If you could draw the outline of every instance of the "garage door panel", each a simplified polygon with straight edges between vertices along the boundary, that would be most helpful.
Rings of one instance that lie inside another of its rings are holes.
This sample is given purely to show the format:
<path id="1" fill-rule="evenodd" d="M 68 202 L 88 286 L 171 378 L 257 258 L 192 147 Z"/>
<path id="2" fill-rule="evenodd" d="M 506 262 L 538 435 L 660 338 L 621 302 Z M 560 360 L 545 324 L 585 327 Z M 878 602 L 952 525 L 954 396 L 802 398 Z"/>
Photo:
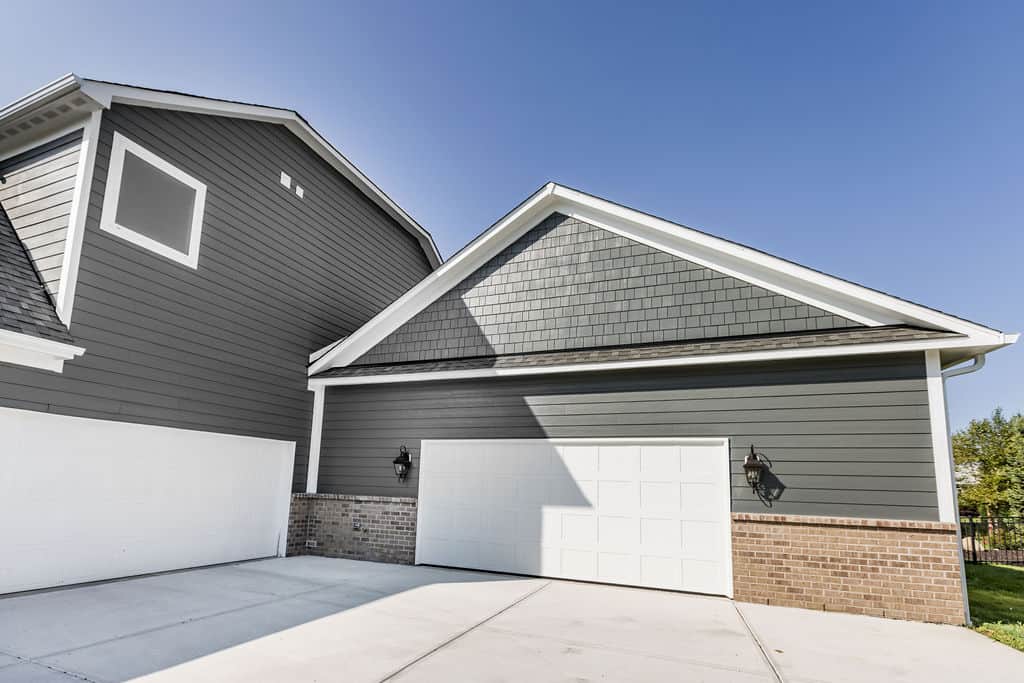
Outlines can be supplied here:
<path id="1" fill-rule="evenodd" d="M 681 503 L 680 516 L 685 519 L 702 520 L 716 520 L 721 518 L 721 484 L 697 483 L 684 483 L 679 486 Z"/>
<path id="2" fill-rule="evenodd" d="M 681 530 L 683 557 L 687 558 L 710 561 L 716 560 L 721 552 L 721 525 L 716 522 L 681 521 Z"/>
<path id="3" fill-rule="evenodd" d="M 721 582 L 719 564 L 713 561 L 693 560 L 683 559 L 682 564 L 683 583 L 692 591 L 704 593 L 718 593 Z"/>
<path id="4" fill-rule="evenodd" d="M 644 515 L 661 515 L 665 514 L 678 515 L 682 512 L 681 501 L 681 487 L 678 481 L 678 472 L 676 481 L 658 481 L 654 482 L 644 481 L 640 483 L 640 512 Z"/>
<path id="5" fill-rule="evenodd" d="M 597 544 L 598 532 L 597 520 L 593 515 L 583 514 L 562 513 L 562 535 L 561 540 L 564 545 L 575 547 L 591 547 Z"/>
<path id="6" fill-rule="evenodd" d="M 664 482 L 677 482 L 680 476 L 681 468 L 681 449 L 677 446 L 647 446 L 642 449 L 642 453 L 640 457 L 642 481 L 649 482 L 659 481 Z"/>
<path id="7" fill-rule="evenodd" d="M 598 478 L 605 480 L 612 479 L 632 481 L 636 479 L 639 471 L 641 450 L 639 446 L 601 446 L 598 452 Z"/>
<path id="8" fill-rule="evenodd" d="M 417 562 L 575 579 L 724 594 L 731 594 L 728 459 L 727 441 L 704 439 L 570 439 L 556 440 L 512 440 L 423 441 L 421 453 Z M 493 463 L 496 469 L 482 478 L 468 470 L 458 472 L 458 461 L 467 462 L 471 454 L 475 462 Z M 443 466 L 439 471 L 433 464 L 438 453 Z"/>
<path id="9" fill-rule="evenodd" d="M 561 446 L 557 449 L 560 456 L 562 465 L 571 478 L 581 480 L 596 480 L 598 476 L 599 450 L 597 446 Z M 557 472 L 553 465 L 553 473 Z"/>
<path id="10" fill-rule="evenodd" d="M 639 585 L 642 580 L 641 575 L 640 556 L 628 553 L 615 553 L 601 552 L 598 556 L 598 566 L 599 580 L 603 582 L 633 585 Z"/>
<path id="11" fill-rule="evenodd" d="M 587 581 L 598 581 L 597 564 L 597 552 L 590 550 L 582 550 L 567 548 L 563 548 L 561 552 L 562 567 L 561 576 L 569 579 Z"/>
<path id="12" fill-rule="evenodd" d="M 682 480 L 689 483 L 717 483 L 721 481 L 720 460 L 720 452 L 718 448 L 709 446 L 696 446 L 686 448 L 682 455 Z"/>
<path id="13" fill-rule="evenodd" d="M 665 557 L 653 555 L 641 555 L 641 580 L 639 585 L 655 588 L 673 589 L 678 590 L 683 585 L 682 562 L 678 557 Z"/>
<path id="14" fill-rule="evenodd" d="M 639 486 L 637 481 L 598 481 L 598 510 L 602 513 L 633 513 L 639 508 Z"/>
<path id="15" fill-rule="evenodd" d="M 638 551 L 639 519 L 632 517 L 599 516 L 598 521 L 598 543 L 601 550 L 634 553 Z"/>

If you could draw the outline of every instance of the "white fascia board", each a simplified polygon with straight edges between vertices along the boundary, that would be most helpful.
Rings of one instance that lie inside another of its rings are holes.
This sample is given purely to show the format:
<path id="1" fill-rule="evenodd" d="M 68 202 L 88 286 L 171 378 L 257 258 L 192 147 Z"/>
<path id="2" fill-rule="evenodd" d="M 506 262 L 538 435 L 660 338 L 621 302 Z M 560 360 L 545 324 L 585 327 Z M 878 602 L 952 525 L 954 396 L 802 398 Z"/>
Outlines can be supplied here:
<path id="1" fill-rule="evenodd" d="M 343 367 L 354 361 L 418 312 L 426 307 L 473 272 L 490 258 L 512 243 L 536 221 L 546 216 L 545 207 L 556 185 L 550 182 L 473 241 L 452 258 L 384 309 L 373 318 L 309 366 L 308 374 L 313 375 L 331 367 Z"/>
<path id="2" fill-rule="evenodd" d="M 56 304 L 56 309 L 58 316 L 65 326 L 70 327 L 76 291 L 87 215 L 102 115 L 102 109 L 92 112 L 84 128 L 70 211 Z"/>
<path id="3" fill-rule="evenodd" d="M 976 348 L 976 340 L 961 338 L 843 345 L 837 346 L 727 353 L 710 355 L 624 361 L 599 362 L 544 366 L 508 368 L 485 368 L 431 372 L 341 377 L 310 378 L 308 385 L 310 389 L 327 386 L 398 383 L 525 376 L 550 374 L 651 369 L 717 364 L 823 358 L 845 356 L 924 351 L 963 348 Z M 1004 344 L 986 348 L 989 352 L 1000 347 Z"/>
<path id="4" fill-rule="evenodd" d="M 937 499 L 940 521 L 953 523 L 958 519 L 954 470 L 951 447 L 944 384 L 939 354 L 938 350 L 928 350 L 926 354 L 926 371 L 933 453 L 935 468 Z"/>
<path id="5" fill-rule="evenodd" d="M 73 91 L 80 87 L 80 80 L 74 73 L 69 73 L 12 102 L 0 109 L 0 124 L 10 119 L 21 115 L 30 110 Z"/>
<path id="6" fill-rule="evenodd" d="M 321 386 L 311 386 L 314 396 L 311 425 L 311 435 L 307 461 L 306 493 L 316 493 L 318 486 L 319 466 L 324 417 L 325 395 L 325 388 Z"/>
<path id="7" fill-rule="evenodd" d="M 313 363 L 343 341 L 344 341 L 345 337 L 344 337 L 331 343 L 309 354 L 309 363 Z"/>
<path id="8" fill-rule="evenodd" d="M 81 91 L 107 108 L 116 103 L 267 122 L 283 125 L 376 203 L 397 222 L 417 238 L 434 269 L 442 263 L 442 258 L 430 234 L 294 111 L 269 107 L 206 98 L 195 96 L 82 79 Z"/>
<path id="9" fill-rule="evenodd" d="M 16 364 L 61 373 L 64 361 L 80 356 L 85 352 L 84 348 L 7 330 L 0 330 L 0 362 Z"/>
<path id="10" fill-rule="evenodd" d="M 753 249 L 549 182 L 541 189 L 419 284 L 310 366 L 309 374 L 313 375 L 331 367 L 344 367 L 357 359 L 548 215 L 556 211 L 649 246 L 869 326 L 911 324 L 948 330 L 968 335 L 977 344 L 998 346 L 1006 343 L 1002 333 L 829 276 Z"/>

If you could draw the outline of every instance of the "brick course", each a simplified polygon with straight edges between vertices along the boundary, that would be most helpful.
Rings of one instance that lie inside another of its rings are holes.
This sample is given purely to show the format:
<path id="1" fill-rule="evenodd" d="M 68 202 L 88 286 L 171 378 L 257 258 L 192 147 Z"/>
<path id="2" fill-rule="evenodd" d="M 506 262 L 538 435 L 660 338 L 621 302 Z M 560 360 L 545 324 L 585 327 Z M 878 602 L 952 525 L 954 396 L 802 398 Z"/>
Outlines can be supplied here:
<path id="1" fill-rule="evenodd" d="M 738 601 L 853 613 L 892 618 L 961 625 L 965 620 L 956 527 L 950 523 L 736 513 L 732 515 L 734 591 Z"/>
<path id="2" fill-rule="evenodd" d="M 312 555 L 407 564 L 413 564 L 415 554 L 416 500 L 411 498 L 368 496 L 337 494 L 301 494 L 292 495 L 288 532 L 287 555 Z M 306 541 L 315 541 L 315 547 L 309 547 Z M 353 528 L 353 522 L 358 522 L 359 529 Z"/>

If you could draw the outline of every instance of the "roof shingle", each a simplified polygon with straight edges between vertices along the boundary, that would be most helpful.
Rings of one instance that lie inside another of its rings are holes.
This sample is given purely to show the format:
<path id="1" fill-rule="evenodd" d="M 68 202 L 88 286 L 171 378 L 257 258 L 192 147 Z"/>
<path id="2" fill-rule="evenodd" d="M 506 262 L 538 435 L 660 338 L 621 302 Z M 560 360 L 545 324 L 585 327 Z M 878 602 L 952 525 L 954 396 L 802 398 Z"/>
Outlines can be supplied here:
<path id="1" fill-rule="evenodd" d="M 810 333 L 754 336 L 712 340 L 584 349 L 577 350 L 468 358 L 396 364 L 352 366 L 331 369 L 312 376 L 316 378 L 345 377 L 369 377 L 402 374 L 497 368 L 519 368 L 675 358 L 746 352 L 893 342 L 902 342 L 965 337 L 955 332 L 924 329 L 904 326 L 845 329 Z"/>
<path id="2" fill-rule="evenodd" d="M 67 329 L 59 319 L 52 301 L 4 209 L 0 205 L 0 329 L 64 343 L 72 343 L 72 339 Z"/>

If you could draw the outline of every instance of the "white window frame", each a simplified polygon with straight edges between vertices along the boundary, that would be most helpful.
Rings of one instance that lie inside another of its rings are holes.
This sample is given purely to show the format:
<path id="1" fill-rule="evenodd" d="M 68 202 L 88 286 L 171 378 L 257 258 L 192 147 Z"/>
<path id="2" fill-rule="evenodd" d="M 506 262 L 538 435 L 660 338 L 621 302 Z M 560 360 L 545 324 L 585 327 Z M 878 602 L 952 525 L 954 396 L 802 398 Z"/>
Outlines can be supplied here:
<path id="1" fill-rule="evenodd" d="M 203 183 L 120 133 L 115 131 L 114 135 L 100 222 L 100 229 L 195 270 L 198 266 L 198 259 L 207 185 Z M 117 224 L 116 219 L 125 152 L 130 152 L 144 161 L 194 190 L 196 194 L 193 210 L 188 252 L 183 252 L 163 244 L 128 227 Z"/>

